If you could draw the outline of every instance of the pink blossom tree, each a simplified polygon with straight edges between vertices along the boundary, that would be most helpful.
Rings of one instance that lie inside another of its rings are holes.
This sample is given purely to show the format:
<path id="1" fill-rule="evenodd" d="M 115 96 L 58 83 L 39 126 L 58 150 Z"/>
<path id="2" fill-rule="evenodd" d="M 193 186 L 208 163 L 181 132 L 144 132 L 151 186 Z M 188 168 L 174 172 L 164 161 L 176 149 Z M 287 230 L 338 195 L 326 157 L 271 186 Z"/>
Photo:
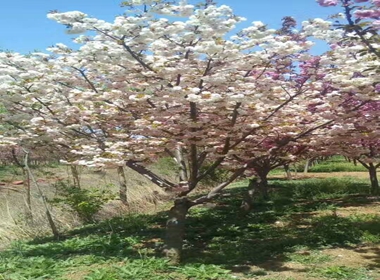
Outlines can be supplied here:
<path id="1" fill-rule="evenodd" d="M 0 53 L 1 101 L 12 114 L 5 117 L 17 120 L 22 131 L 20 138 L 30 141 L 46 141 L 49 145 L 63 148 L 69 152 L 65 160 L 69 164 L 91 166 L 128 166 L 167 190 L 179 189 L 169 214 L 165 251 L 174 262 L 179 260 L 184 236 L 186 215 L 191 207 L 211 200 L 232 182 L 259 163 L 263 157 L 289 155 L 298 142 L 343 116 L 341 96 L 334 87 L 326 88 L 326 84 L 335 84 L 340 78 L 332 65 L 341 65 L 345 57 L 344 49 L 337 48 L 338 53 L 316 58 L 308 53 L 314 43 L 307 39 L 311 36 L 324 39 L 333 44 L 341 41 L 342 31 L 331 30 L 331 23 L 318 19 L 306 22 L 296 35 L 269 29 L 261 22 L 257 22 L 231 36 L 236 24 L 243 20 L 225 5 L 219 7 L 209 2 L 200 9 L 181 1 L 177 4 L 170 1 L 134 0 L 125 2 L 129 15 L 119 16 L 111 23 L 88 16 L 81 12 L 50 13 L 47 17 L 67 26 L 69 34 L 79 34 L 74 41 L 81 45 L 77 51 L 59 43 L 48 50 L 54 54 L 35 53 L 27 56 L 13 53 Z M 170 182 L 149 170 L 143 163 L 164 153 L 174 155 L 182 173 L 180 182 Z M 232 176 L 203 196 L 194 199 L 191 194 L 206 176 L 222 165 L 227 165 L 232 172 Z M 345 79 L 340 85 L 349 87 L 353 81 Z M 372 77 L 360 86 L 370 88 Z M 370 94 L 362 91 L 361 99 L 366 100 Z M 202 172 L 205 162 L 212 163 Z M 341 75 L 348 77 L 351 69 Z M 319 75 L 324 70 L 323 81 Z M 303 68 L 300 76 L 298 67 Z"/>
<path id="2" fill-rule="evenodd" d="M 335 124 L 326 131 L 325 146 L 326 146 L 325 150 L 332 154 L 341 154 L 358 162 L 364 166 L 368 171 L 371 184 L 371 193 L 377 196 L 380 192 L 379 184 L 377 176 L 377 170 L 380 165 L 380 148 L 379 135 L 380 115 L 379 113 L 380 105 L 379 101 L 369 101 L 351 114 L 351 119 Z M 356 100 L 351 103 L 356 103 L 359 101 Z"/>
<path id="3" fill-rule="evenodd" d="M 380 54 L 378 45 L 380 41 L 379 33 L 380 25 L 380 1 L 378 0 L 316 0 L 320 5 L 325 7 L 334 6 L 342 6 L 342 13 L 331 16 L 337 19 L 334 27 L 345 30 L 346 34 L 346 40 L 347 40 L 358 45 L 358 41 L 365 47 L 363 51 L 371 52 L 377 59 L 380 59 Z M 338 20 L 342 18 L 345 19 L 347 23 L 342 23 Z"/>

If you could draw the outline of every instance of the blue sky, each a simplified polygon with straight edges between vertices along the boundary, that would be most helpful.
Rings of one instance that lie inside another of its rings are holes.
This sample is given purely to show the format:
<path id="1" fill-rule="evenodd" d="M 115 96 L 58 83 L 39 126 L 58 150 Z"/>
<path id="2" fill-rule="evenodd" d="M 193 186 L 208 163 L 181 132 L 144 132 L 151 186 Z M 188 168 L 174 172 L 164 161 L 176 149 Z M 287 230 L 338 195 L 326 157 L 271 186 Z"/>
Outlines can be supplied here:
<path id="1" fill-rule="evenodd" d="M 48 47 L 56 43 L 70 44 L 71 38 L 74 36 L 65 34 L 65 27 L 47 19 L 46 15 L 50 10 L 67 11 L 78 10 L 101 19 L 112 21 L 115 15 L 122 14 L 124 10 L 120 6 L 121 0 L 15 0 L 2 3 L 0 11 L 0 49 L 26 53 L 34 50 L 43 51 Z M 237 15 L 247 17 L 247 23 L 259 20 L 267 24 L 272 28 L 278 28 L 283 16 L 293 16 L 300 22 L 307 19 L 316 17 L 325 18 L 332 13 L 340 11 L 337 9 L 325 8 L 319 7 L 315 0 L 216 0 L 219 5 L 223 4 L 231 6 Z M 324 50 L 323 45 L 316 50 Z"/>

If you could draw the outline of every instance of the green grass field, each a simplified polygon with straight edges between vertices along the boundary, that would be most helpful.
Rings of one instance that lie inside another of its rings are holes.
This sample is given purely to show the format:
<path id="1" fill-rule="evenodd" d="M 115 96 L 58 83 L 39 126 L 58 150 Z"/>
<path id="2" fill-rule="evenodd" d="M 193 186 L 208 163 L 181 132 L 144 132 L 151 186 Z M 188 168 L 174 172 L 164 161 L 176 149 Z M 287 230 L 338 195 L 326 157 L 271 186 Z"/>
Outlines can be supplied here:
<path id="1" fill-rule="evenodd" d="M 79 279 L 96 280 L 129 279 L 133 280 L 146 279 L 195 279 L 200 280 L 223 279 L 326 279 L 374 280 L 380 278 L 380 204 L 378 199 L 368 196 L 369 186 L 367 180 L 347 178 L 339 179 L 270 180 L 271 198 L 268 202 L 257 199 L 253 211 L 247 214 L 241 213 L 240 206 L 244 191 L 244 182 L 232 186 L 213 204 L 191 209 L 188 219 L 183 262 L 180 266 L 172 266 L 160 255 L 166 215 L 165 211 L 150 215 L 144 214 L 135 214 L 109 220 L 75 229 L 64 234 L 58 242 L 48 237 L 34 240 L 14 242 L 7 250 L 0 252 L 0 279 L 12 280 L 33 279 Z M 352 262 L 352 256 L 356 256 L 357 262 Z"/>
<path id="2" fill-rule="evenodd" d="M 348 162 L 344 157 L 340 156 L 334 156 L 324 161 L 316 161 L 313 165 L 309 167 L 308 172 L 313 173 L 319 173 L 340 172 L 367 172 L 367 169 L 359 163 L 355 164 L 352 161 Z M 295 172 L 301 173 L 304 171 L 305 161 L 301 161 L 290 166 L 290 171 Z M 271 171 L 271 175 L 282 174 L 284 173 L 283 168 L 278 168 Z"/>
<path id="3" fill-rule="evenodd" d="M 343 157 L 339 156 L 334 156 L 325 161 L 320 161 L 314 165 L 309 168 L 309 172 L 362 172 L 360 171 L 366 172 L 367 170 L 359 163 L 355 164 L 351 162 L 346 161 Z M 303 169 L 299 169 L 299 171 L 303 171 Z"/>

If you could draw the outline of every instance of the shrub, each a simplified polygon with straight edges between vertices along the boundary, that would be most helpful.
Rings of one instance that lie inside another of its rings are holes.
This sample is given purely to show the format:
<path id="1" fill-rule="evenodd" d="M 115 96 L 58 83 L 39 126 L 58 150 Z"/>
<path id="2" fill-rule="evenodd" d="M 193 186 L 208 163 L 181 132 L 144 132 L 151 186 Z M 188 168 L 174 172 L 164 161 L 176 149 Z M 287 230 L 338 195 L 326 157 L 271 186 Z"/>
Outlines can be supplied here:
<path id="1" fill-rule="evenodd" d="M 91 223 L 95 222 L 95 215 L 102 207 L 106 203 L 110 200 L 114 198 L 110 191 L 105 190 L 93 189 L 82 189 L 69 185 L 68 185 L 63 182 L 60 182 L 55 185 L 59 197 L 52 200 L 52 204 L 61 204 L 69 206 L 71 210 L 75 212 L 84 223 Z"/>
<path id="2" fill-rule="evenodd" d="M 333 245 L 335 246 L 340 245 L 359 244 L 361 241 L 363 233 L 361 229 L 357 227 L 353 221 L 349 218 L 336 216 L 337 215 L 327 215 L 325 216 L 317 217 L 312 220 L 311 224 L 312 226 L 308 235 L 308 239 L 314 246 L 315 244 L 322 245 Z"/>
<path id="3" fill-rule="evenodd" d="M 361 194 L 365 195 L 369 194 L 370 187 L 368 183 L 365 181 L 352 178 L 325 178 L 321 179 L 317 178 L 313 178 L 311 179 L 300 180 L 294 181 L 286 181 L 272 180 L 271 185 L 276 188 L 279 189 L 283 197 L 291 198 L 296 199 L 311 199 L 315 200 L 336 197 L 340 197 L 345 195 L 354 194 Z"/>
<path id="4" fill-rule="evenodd" d="M 344 157 L 340 156 L 335 156 L 323 161 L 319 161 L 309 168 L 309 172 L 362 172 L 368 171 L 360 164 L 355 164 L 352 162 L 347 161 Z M 297 171 L 302 172 L 304 168 L 304 162 L 300 162 L 297 166 Z"/>

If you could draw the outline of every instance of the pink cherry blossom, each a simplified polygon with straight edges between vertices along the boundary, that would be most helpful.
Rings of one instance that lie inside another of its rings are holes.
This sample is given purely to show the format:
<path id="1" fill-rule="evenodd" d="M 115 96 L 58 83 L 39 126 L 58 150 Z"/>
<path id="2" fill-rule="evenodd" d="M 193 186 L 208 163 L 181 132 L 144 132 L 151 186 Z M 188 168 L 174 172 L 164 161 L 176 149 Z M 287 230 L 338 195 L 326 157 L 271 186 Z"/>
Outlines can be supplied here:
<path id="1" fill-rule="evenodd" d="M 380 17 L 380 10 L 356 10 L 354 13 L 355 17 L 360 18 L 371 18 L 376 19 Z"/>
<path id="2" fill-rule="evenodd" d="M 380 0 L 372 0 L 372 5 L 373 3 L 376 7 L 380 7 Z"/>
<path id="3" fill-rule="evenodd" d="M 324 7 L 332 6 L 336 6 L 338 4 L 338 0 L 317 0 L 318 4 Z"/>
<path id="4" fill-rule="evenodd" d="M 74 39 L 81 47 L 72 49 L 60 43 L 48 49 L 53 55 L 34 53 L 26 55 L 15 53 L 0 52 L 0 104 L 6 109 L 0 120 L 15 125 L 12 135 L 19 142 L 49 146 L 64 151 L 63 160 L 71 165 L 104 166 L 128 166 L 168 191 L 180 185 L 186 185 L 179 198 L 174 194 L 175 205 L 171 213 L 194 206 L 212 199 L 230 183 L 250 169 L 259 172 L 267 159 L 275 164 L 293 161 L 308 148 L 315 151 L 319 143 L 327 143 L 320 149 L 333 153 L 340 149 L 332 149 L 329 140 L 342 141 L 348 132 L 356 132 L 355 137 L 345 143 L 346 148 L 357 152 L 378 136 L 377 106 L 368 106 L 360 112 L 354 108 L 363 103 L 377 100 L 379 62 L 372 53 L 364 52 L 366 46 L 356 37 L 352 40 L 345 38 L 356 35 L 334 27 L 333 23 L 319 18 L 302 23 L 302 28 L 293 34 L 283 34 L 273 29 L 265 28 L 264 23 L 255 22 L 242 30 L 234 28 L 244 19 L 236 16 L 230 7 L 213 5 L 197 8 L 191 5 L 173 4 L 158 5 L 155 0 L 133 0 L 127 6 L 135 12 L 116 17 L 113 23 L 94 18 L 80 12 L 52 13 L 48 17 L 68 27 L 72 34 L 83 33 Z M 165 154 L 176 157 L 178 152 L 183 160 L 177 160 L 178 168 L 185 171 L 176 182 L 168 182 L 144 166 Z M 187 195 L 203 182 L 204 177 L 220 167 L 232 170 L 232 176 L 207 194 L 197 199 Z M 333 49 L 320 56 L 315 56 L 310 52 L 316 38 L 335 45 Z M 376 129 L 365 141 L 360 142 L 357 130 L 362 127 Z M 318 0 L 321 6 L 336 6 L 339 0 Z M 374 16 L 375 10 L 360 11 L 359 16 Z M 0 144 L 15 141 L 1 137 Z M 172 226 L 184 225 L 182 221 Z M 144 3 L 144 11 L 139 10 Z"/>

